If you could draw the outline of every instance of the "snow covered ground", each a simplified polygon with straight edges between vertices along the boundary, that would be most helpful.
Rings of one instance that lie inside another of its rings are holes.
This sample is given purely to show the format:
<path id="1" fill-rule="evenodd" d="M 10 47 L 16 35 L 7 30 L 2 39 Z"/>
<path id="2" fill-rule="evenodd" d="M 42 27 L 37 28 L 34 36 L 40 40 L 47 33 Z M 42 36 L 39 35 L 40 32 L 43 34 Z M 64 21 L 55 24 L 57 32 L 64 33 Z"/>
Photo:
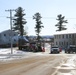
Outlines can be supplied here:
<path id="1" fill-rule="evenodd" d="M 0 49 L 0 61 L 5 61 L 9 60 L 18 59 L 24 57 L 26 55 L 27 56 L 29 54 L 31 53 L 29 52 L 30 53 L 22 51 L 14 49 L 13 50 L 13 54 L 11 54 L 11 49 Z"/>
<path id="2" fill-rule="evenodd" d="M 27 52 L 15 49 L 14 47 L 12 50 L 12 55 L 11 52 L 11 48 L 6 48 L 4 49 L 5 48 L 2 49 L 1 47 L 0 52 L 0 61 L 5 61 L 17 59 L 30 57 L 33 56 L 42 55 L 46 54 L 45 55 L 50 53 L 50 45 L 46 44 L 45 47 L 46 45 L 45 50 L 47 51 L 43 52 L 39 52 L 35 53 L 31 52 Z"/>

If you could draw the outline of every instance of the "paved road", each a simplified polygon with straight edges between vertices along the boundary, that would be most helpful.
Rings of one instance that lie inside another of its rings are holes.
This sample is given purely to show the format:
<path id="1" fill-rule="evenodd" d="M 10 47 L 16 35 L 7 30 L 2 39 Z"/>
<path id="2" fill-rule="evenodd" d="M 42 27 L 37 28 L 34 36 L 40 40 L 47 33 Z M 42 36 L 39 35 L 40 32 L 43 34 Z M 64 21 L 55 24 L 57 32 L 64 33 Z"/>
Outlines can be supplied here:
<path id="1" fill-rule="evenodd" d="M 5 62 L 0 62 L 0 75 L 67 75 L 67 74 L 68 73 L 68 75 L 73 75 L 74 74 L 69 74 L 68 72 L 69 71 L 71 71 L 71 69 L 69 70 L 67 70 L 67 73 L 64 73 L 66 72 L 66 68 L 64 72 L 63 69 L 64 70 L 63 68 L 65 68 L 65 65 L 64 64 L 68 61 L 72 61 L 68 59 L 72 57 L 74 59 L 75 56 L 70 54 L 71 55 L 67 54 L 42 54 L 44 55 L 40 55 L 32 56 L 27 58 L 14 60 Z M 72 69 L 74 68 L 70 67 L 72 68 Z"/>

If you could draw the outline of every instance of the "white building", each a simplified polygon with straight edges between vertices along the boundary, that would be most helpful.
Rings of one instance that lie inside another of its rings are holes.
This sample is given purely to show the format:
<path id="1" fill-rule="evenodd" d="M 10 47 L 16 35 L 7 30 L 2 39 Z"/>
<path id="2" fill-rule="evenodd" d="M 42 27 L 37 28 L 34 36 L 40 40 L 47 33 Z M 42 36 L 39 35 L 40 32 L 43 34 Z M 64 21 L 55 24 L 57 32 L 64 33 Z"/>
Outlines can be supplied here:
<path id="1" fill-rule="evenodd" d="M 0 46 L 5 45 L 5 44 L 10 45 L 11 44 L 11 40 L 12 38 L 12 43 L 15 44 L 17 43 L 18 39 L 18 33 L 15 32 L 10 30 L 7 30 L 0 33 Z M 11 36 L 12 36 L 12 37 L 11 38 Z"/>
<path id="2" fill-rule="evenodd" d="M 67 30 L 56 32 L 54 35 L 54 45 L 57 46 L 61 47 L 62 48 L 66 48 L 70 45 L 76 45 L 76 30 L 75 29 L 73 30 Z"/>

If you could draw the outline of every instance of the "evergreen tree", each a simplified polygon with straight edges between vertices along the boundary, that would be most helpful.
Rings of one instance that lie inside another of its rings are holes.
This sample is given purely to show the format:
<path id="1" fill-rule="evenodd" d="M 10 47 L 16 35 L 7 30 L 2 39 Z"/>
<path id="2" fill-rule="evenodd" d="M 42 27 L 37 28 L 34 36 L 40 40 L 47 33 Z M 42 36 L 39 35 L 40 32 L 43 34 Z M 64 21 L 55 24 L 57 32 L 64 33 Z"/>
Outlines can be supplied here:
<path id="1" fill-rule="evenodd" d="M 60 31 L 68 29 L 64 27 L 67 26 L 62 24 L 64 23 L 68 23 L 67 20 L 64 20 L 65 16 L 62 16 L 60 13 L 57 17 L 59 18 L 55 19 L 59 21 L 55 26 L 59 29 L 55 31 Z"/>
<path id="2" fill-rule="evenodd" d="M 24 32 L 24 26 L 27 22 L 26 23 L 26 19 L 24 19 L 24 16 L 27 14 L 24 14 L 24 11 L 22 7 L 18 7 L 16 10 L 16 14 L 14 16 L 15 18 L 13 20 L 13 24 L 14 22 L 13 26 L 13 30 L 17 32 L 22 36 L 23 36 Z"/>
<path id="3" fill-rule="evenodd" d="M 35 29 L 37 37 L 38 42 L 40 39 L 40 35 L 39 35 L 41 31 L 41 29 L 45 26 L 40 25 L 44 23 L 41 22 L 41 18 L 42 18 L 40 14 L 41 13 L 36 13 L 35 15 L 34 13 L 33 19 L 35 19 L 36 23 Z"/>

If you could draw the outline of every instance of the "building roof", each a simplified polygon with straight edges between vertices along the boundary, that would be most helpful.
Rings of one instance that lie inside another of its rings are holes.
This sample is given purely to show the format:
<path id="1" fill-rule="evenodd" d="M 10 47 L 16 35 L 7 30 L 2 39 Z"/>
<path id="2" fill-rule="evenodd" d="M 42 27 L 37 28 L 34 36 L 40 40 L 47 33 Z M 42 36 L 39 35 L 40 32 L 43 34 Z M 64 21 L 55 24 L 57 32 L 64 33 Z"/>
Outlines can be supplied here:
<path id="1" fill-rule="evenodd" d="M 12 32 L 10 31 L 17 33 L 18 35 L 18 33 L 12 30 L 9 29 L 1 32 L 0 33 Z"/>
<path id="2" fill-rule="evenodd" d="M 70 29 L 72 30 L 67 30 L 59 31 L 55 32 L 54 35 L 63 34 L 75 34 L 76 33 L 76 29 Z"/>

